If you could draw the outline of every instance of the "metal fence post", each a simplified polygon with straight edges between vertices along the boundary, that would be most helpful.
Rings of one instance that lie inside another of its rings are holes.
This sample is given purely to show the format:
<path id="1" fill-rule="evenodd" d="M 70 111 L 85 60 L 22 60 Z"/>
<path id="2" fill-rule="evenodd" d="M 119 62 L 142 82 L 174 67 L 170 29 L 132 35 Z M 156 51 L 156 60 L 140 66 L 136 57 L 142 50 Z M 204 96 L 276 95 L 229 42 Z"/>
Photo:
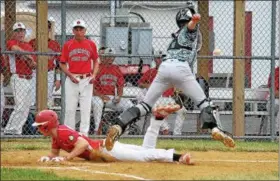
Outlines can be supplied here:
<path id="1" fill-rule="evenodd" d="M 276 39 L 275 41 L 276 35 L 276 1 L 272 1 L 272 5 L 271 20 L 271 77 L 270 100 L 271 102 L 270 107 L 271 121 L 270 128 L 271 140 L 274 141 L 275 137 L 275 95 L 275 83 L 274 85 L 275 79 L 275 47 Z"/>
<path id="2" fill-rule="evenodd" d="M 61 41 L 61 46 L 62 48 L 66 40 L 66 5 L 67 1 L 63 1 L 65 0 L 61 1 L 61 36 L 62 34 Z M 65 115 L 65 81 L 66 77 L 64 73 L 61 70 L 61 109 L 60 120 L 62 124 L 64 123 Z"/>

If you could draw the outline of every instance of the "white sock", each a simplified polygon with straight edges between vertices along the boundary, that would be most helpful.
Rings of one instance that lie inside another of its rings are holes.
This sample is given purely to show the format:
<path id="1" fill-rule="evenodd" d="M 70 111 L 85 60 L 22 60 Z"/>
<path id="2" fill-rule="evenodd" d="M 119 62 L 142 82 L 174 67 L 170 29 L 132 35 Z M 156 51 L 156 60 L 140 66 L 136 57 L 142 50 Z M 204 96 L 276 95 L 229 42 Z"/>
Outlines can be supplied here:
<path id="1" fill-rule="evenodd" d="M 155 148 L 156 146 L 157 139 L 159 132 L 161 126 L 163 122 L 163 120 L 155 120 L 154 116 L 152 116 L 151 119 L 151 123 L 147 130 L 146 134 L 145 134 L 142 146 L 145 148 Z"/>

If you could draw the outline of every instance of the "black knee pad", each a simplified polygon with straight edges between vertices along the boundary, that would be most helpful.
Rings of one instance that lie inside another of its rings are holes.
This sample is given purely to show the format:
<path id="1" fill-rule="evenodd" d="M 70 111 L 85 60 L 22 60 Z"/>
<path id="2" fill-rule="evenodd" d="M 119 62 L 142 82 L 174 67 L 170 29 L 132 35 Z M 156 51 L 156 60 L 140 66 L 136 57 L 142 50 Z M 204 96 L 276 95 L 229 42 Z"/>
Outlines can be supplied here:
<path id="1" fill-rule="evenodd" d="M 119 116 L 118 115 L 117 122 L 122 128 L 123 132 L 124 132 L 124 131 L 128 125 L 129 125 L 135 122 L 140 116 L 140 109 L 137 107 L 132 107 L 130 108 L 125 111 Z"/>
<path id="2" fill-rule="evenodd" d="M 201 111 L 199 118 L 201 122 L 202 126 L 202 129 L 211 129 L 218 126 L 217 123 L 218 125 L 217 120 L 219 123 L 219 118 L 215 117 L 215 115 L 214 111 L 217 111 L 215 106 L 208 106 L 204 108 Z"/>

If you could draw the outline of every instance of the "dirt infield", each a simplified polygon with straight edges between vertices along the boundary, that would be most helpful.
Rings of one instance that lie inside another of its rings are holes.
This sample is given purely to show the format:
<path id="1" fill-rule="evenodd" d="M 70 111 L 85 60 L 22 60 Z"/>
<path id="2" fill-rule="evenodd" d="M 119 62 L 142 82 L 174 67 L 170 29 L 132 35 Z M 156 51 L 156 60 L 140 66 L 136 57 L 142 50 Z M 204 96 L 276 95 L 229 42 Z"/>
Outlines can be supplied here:
<path id="1" fill-rule="evenodd" d="M 59 176 L 65 176 L 78 179 L 99 180 L 178 180 L 189 180 L 201 178 L 214 178 L 223 175 L 227 176 L 234 175 L 238 175 L 243 173 L 250 174 L 270 174 L 274 172 L 278 172 L 278 153 L 262 152 L 219 152 L 215 151 L 201 152 L 191 152 L 196 164 L 192 166 L 182 165 L 174 163 L 159 163 L 155 162 L 149 163 L 131 163 L 126 162 L 104 163 L 94 163 L 85 161 L 80 159 L 76 159 L 70 162 L 60 163 L 38 163 L 37 161 L 42 155 L 47 155 L 48 151 L 5 151 L 1 152 L 1 167 L 22 168 L 34 168 L 46 170 L 51 170 Z M 66 153 L 62 152 L 62 156 Z"/>

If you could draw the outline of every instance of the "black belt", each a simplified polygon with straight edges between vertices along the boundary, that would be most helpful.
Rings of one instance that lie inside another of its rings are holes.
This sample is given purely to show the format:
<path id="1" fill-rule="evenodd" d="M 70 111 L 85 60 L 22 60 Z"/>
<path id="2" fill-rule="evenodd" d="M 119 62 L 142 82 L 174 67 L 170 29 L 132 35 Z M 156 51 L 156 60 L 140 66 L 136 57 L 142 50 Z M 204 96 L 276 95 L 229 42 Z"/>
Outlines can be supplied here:
<path id="1" fill-rule="evenodd" d="M 93 74 L 90 73 L 86 73 L 88 74 L 76 75 L 74 76 L 77 78 L 84 79 L 91 76 Z"/>

